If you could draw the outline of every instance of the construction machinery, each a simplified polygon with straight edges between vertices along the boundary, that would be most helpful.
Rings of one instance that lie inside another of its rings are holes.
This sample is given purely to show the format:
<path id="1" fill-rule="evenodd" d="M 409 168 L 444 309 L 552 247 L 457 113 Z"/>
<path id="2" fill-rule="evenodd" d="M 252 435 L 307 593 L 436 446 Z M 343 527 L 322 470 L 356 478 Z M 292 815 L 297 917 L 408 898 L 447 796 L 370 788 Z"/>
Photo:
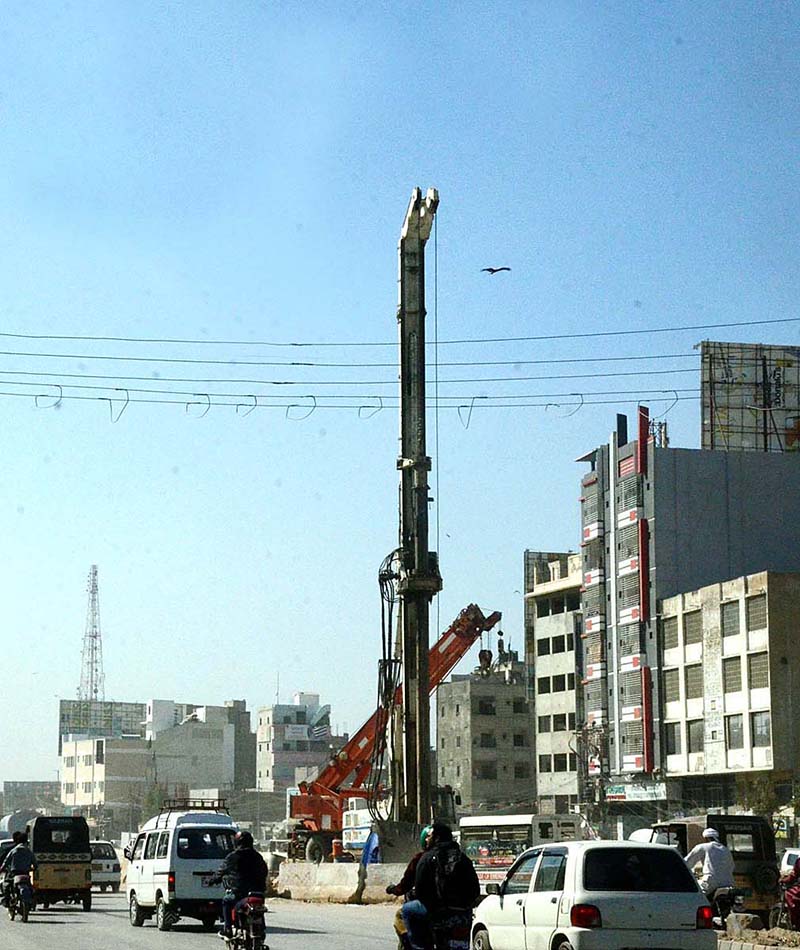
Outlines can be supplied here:
<path id="1" fill-rule="evenodd" d="M 300 783 L 299 793 L 289 798 L 289 816 L 297 823 L 290 832 L 289 858 L 318 862 L 331 852 L 333 840 L 341 837 L 349 799 L 369 797 L 365 787 L 373 767 L 376 744 L 385 731 L 391 711 L 381 706 L 348 741 L 313 781 Z M 493 612 L 487 617 L 477 605 L 472 604 L 465 608 L 428 652 L 431 694 L 480 637 L 492 629 L 501 619 L 500 612 Z M 394 706 L 402 705 L 402 690 L 399 686 L 394 693 Z M 435 796 L 433 788 L 429 793 Z"/>

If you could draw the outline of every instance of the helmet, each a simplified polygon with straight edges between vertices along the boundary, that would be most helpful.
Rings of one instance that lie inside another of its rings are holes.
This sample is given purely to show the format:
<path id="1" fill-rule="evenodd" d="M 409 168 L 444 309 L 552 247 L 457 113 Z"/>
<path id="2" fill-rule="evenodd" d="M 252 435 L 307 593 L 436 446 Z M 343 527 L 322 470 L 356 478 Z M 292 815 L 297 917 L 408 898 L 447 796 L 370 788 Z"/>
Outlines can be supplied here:
<path id="1" fill-rule="evenodd" d="M 234 840 L 235 846 L 239 848 L 252 848 L 254 843 L 253 835 L 247 831 L 240 831 L 235 834 Z"/>
<path id="2" fill-rule="evenodd" d="M 12 835 L 12 840 L 15 845 L 21 843 L 25 843 L 26 839 L 25 833 L 21 831 L 15 831 Z"/>
<path id="3" fill-rule="evenodd" d="M 423 849 L 425 849 L 428 836 L 433 832 L 433 826 L 429 824 L 425 826 L 421 829 L 420 836 L 420 844 Z"/>
<path id="4" fill-rule="evenodd" d="M 707 840 L 712 840 L 719 841 L 719 834 L 717 830 L 711 827 L 707 827 L 702 833 L 702 837 Z"/>

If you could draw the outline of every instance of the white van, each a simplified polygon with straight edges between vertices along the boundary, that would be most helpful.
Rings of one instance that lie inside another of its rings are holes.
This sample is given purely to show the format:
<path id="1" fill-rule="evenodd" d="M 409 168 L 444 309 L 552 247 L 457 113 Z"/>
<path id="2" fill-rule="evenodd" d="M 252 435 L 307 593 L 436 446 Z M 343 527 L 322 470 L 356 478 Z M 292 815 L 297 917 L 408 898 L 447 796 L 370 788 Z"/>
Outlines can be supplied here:
<path id="1" fill-rule="evenodd" d="M 199 919 L 206 930 L 212 930 L 221 914 L 221 903 L 224 892 L 223 885 L 208 886 L 207 879 L 219 870 L 225 857 L 234 847 L 234 836 L 238 828 L 224 808 L 208 802 L 194 803 L 189 800 L 166 802 L 160 814 L 144 824 L 135 840 L 125 849 L 129 864 L 126 877 L 126 892 L 131 926 L 141 927 L 146 920 L 154 916 L 159 930 L 168 931 L 181 916 Z"/>

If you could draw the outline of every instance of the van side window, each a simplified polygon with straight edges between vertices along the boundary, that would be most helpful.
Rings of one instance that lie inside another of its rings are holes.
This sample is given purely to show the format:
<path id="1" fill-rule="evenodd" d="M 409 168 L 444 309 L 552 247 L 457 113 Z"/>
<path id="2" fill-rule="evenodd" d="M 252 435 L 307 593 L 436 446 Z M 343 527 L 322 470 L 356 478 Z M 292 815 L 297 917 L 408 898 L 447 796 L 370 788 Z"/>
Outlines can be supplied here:
<path id="1" fill-rule="evenodd" d="M 136 841 L 131 860 L 133 861 L 141 859 L 144 848 L 145 842 L 145 835 L 140 835 Z"/>
<path id="2" fill-rule="evenodd" d="M 170 832 L 162 832 L 159 838 L 156 854 L 156 858 L 164 858 L 168 856 L 169 850 L 169 844 Z"/>
<path id="3" fill-rule="evenodd" d="M 149 860 L 155 857 L 157 843 L 159 835 L 151 833 L 148 837 L 144 855 L 144 860 Z"/>

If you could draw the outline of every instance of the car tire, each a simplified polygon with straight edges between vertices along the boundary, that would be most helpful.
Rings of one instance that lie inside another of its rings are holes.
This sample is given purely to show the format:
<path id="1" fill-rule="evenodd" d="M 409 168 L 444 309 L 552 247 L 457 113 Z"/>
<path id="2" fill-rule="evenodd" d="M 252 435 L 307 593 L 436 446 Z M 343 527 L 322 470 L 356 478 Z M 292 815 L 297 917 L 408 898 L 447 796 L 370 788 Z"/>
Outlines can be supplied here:
<path id="1" fill-rule="evenodd" d="M 492 950 L 488 934 L 488 931 L 483 928 L 479 928 L 474 931 L 472 939 L 472 946 L 473 950 Z"/>
<path id="2" fill-rule="evenodd" d="M 129 919 L 132 926 L 137 927 L 142 927 L 146 918 L 146 915 L 138 903 L 135 893 L 132 893 L 130 897 L 129 908 Z"/>
<path id="3" fill-rule="evenodd" d="M 118 884 L 111 884 L 111 889 L 113 893 L 118 893 L 120 889 L 120 885 Z"/>
<path id="4" fill-rule="evenodd" d="M 305 850 L 305 858 L 307 862 L 315 864 L 320 864 L 324 861 L 326 852 L 323 838 L 314 834 L 307 842 Z"/>
<path id="5" fill-rule="evenodd" d="M 172 929 L 174 919 L 165 902 L 163 897 L 159 897 L 157 901 L 155 914 L 156 920 L 156 926 L 159 931 L 166 932 Z"/>

